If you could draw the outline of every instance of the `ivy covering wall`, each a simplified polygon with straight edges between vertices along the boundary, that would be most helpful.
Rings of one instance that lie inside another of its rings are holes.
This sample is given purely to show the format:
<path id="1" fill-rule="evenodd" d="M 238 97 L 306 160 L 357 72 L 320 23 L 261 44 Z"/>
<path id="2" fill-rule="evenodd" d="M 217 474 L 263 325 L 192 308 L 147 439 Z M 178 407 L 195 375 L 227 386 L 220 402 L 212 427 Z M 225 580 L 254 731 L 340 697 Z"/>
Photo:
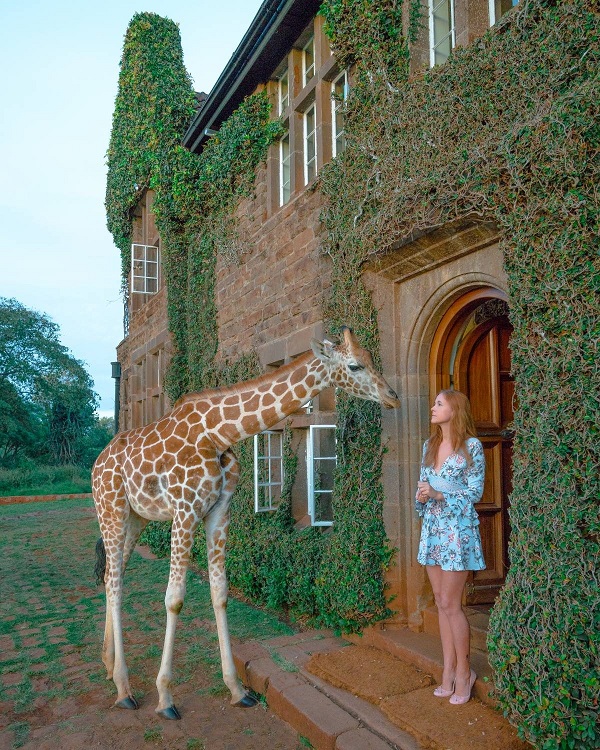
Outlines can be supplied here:
<path id="1" fill-rule="evenodd" d="M 194 112 L 194 94 L 190 78 L 184 66 L 178 27 L 171 21 L 152 13 L 139 13 L 133 17 L 125 36 L 109 147 L 107 155 L 107 184 L 105 204 L 108 228 L 121 255 L 123 288 L 126 293 L 131 261 L 131 242 L 133 214 L 142 192 L 148 188 L 168 191 L 169 186 L 158 180 L 164 173 L 164 165 L 170 163 L 173 150 L 178 146 Z"/>
<path id="2" fill-rule="evenodd" d="M 339 60 L 357 65 L 356 83 L 350 100 L 347 154 L 323 171 L 323 191 L 331 198 L 325 218 L 333 266 L 357 268 L 373 249 L 460 218 L 494 220 L 500 228 L 510 294 L 512 368 L 516 387 L 515 439 L 509 575 L 492 614 L 488 643 L 496 691 L 505 714 L 537 748 L 598 748 L 600 596 L 598 582 L 600 483 L 600 372 L 598 344 L 600 340 L 599 163 L 599 17 L 593 3 L 526 1 L 469 48 L 455 50 L 447 63 L 411 81 L 403 51 L 390 63 L 389 17 L 381 9 L 396 4 L 330 0 L 323 5 Z"/>
<path id="3" fill-rule="evenodd" d="M 238 263 L 241 249 L 234 216 L 241 197 L 252 195 L 258 165 L 266 159 L 268 146 L 283 132 L 279 122 L 271 119 L 269 102 L 264 92 L 248 97 L 207 143 L 200 155 L 192 154 L 179 144 L 187 125 L 184 116 L 163 127 L 155 114 L 156 90 L 191 102 L 191 85 L 183 67 L 178 29 L 172 22 L 149 13 L 134 16 L 127 33 L 109 159 L 107 206 L 109 225 L 124 258 L 123 273 L 127 280 L 132 213 L 141 187 L 152 187 L 156 192 L 153 208 L 160 233 L 163 270 L 167 288 L 168 323 L 175 351 L 167 375 L 166 390 L 172 402 L 187 391 L 249 379 L 260 372 L 257 357 L 249 351 L 234 362 L 218 361 L 217 311 L 214 303 L 217 257 Z M 391 553 L 385 538 L 382 517 L 383 494 L 381 484 L 380 409 L 371 405 L 356 414 L 350 401 L 340 404 L 340 434 L 347 445 L 337 474 L 336 524 L 330 533 L 317 528 L 296 532 L 291 512 L 291 489 L 296 458 L 287 439 L 284 499 L 276 513 L 255 515 L 253 503 L 253 454 L 250 440 L 236 447 L 242 475 L 233 501 L 226 567 L 232 584 L 257 601 L 288 610 L 292 615 L 340 629 L 355 630 L 391 614 L 386 603 L 384 575 Z M 360 318 L 360 309 L 342 322 L 358 322 L 357 331 L 377 351 L 377 320 L 363 291 L 366 318 Z M 169 545 L 169 525 L 151 524 L 145 535 L 158 551 L 167 552 Z M 201 533 L 195 548 L 199 560 L 203 563 L 205 554 Z M 171 48 L 160 65 L 148 64 L 165 48 Z M 165 106 L 178 113 L 176 102 L 167 99 Z M 358 442 L 361 430 L 368 434 L 359 450 Z M 118 192 L 113 185 L 137 187 Z M 161 127 L 148 127 L 155 120 Z"/>
<path id="4" fill-rule="evenodd" d="M 599 427 L 600 255 L 598 251 L 599 117 L 599 18 L 592 1 L 527 0 L 466 49 L 456 49 L 446 64 L 411 80 L 409 73 L 410 45 L 401 35 L 402 4 L 389 0 L 327 0 L 322 8 L 338 61 L 356 69 L 346 118 L 347 150 L 322 170 L 318 186 L 326 198 L 323 251 L 331 258 L 333 286 L 325 317 L 332 332 L 341 323 L 350 324 L 376 357 L 379 347 L 376 311 L 360 280 L 361 265 L 372 250 L 457 219 L 494 220 L 501 230 L 514 330 L 511 346 L 517 400 L 509 576 L 492 614 L 489 647 L 496 691 L 502 708 L 524 737 L 543 750 L 600 747 L 597 725 L 599 683 Z M 247 378 L 259 370 L 252 352 L 232 363 L 215 361 L 218 347 L 214 301 L 215 262 L 218 252 L 236 258 L 235 208 L 240 197 L 251 194 L 256 169 L 280 127 L 270 119 L 265 95 L 248 98 L 198 158 L 178 146 L 192 99 L 175 25 L 148 13 L 135 16 L 127 36 L 109 158 L 108 223 L 124 256 L 128 253 L 131 213 L 139 186 L 153 185 L 168 289 L 169 323 L 176 349 L 167 384 L 172 399 L 189 389 Z M 364 402 L 343 398 L 338 403 L 339 462 L 335 480 L 335 523 L 331 534 L 315 529 L 293 531 L 289 499 L 295 462 L 290 435 L 286 440 L 286 485 L 281 506 L 275 514 L 253 514 L 250 443 L 239 445 L 243 476 L 233 501 L 228 566 L 231 581 L 252 597 L 334 627 L 358 629 L 388 615 L 383 576 L 391 555 L 383 533 L 379 409 Z M 152 88 L 145 79 L 149 69 L 154 77 L 170 76 L 170 88 L 181 92 L 168 128 L 154 128 Z M 154 56 L 128 49 L 129 43 L 171 48 L 162 65 L 149 65 Z M 410 3 L 410 38 L 418 32 L 419 3 Z M 129 75 L 126 54 L 147 61 Z M 164 544 L 165 529 L 154 526 L 149 533 Z"/>

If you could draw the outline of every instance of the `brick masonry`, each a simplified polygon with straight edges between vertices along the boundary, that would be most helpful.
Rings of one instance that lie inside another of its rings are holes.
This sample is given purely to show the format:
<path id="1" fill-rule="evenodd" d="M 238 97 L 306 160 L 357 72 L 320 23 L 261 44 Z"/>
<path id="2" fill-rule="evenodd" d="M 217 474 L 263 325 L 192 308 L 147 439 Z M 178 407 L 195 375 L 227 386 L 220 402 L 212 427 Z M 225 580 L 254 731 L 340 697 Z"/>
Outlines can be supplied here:
<path id="1" fill-rule="evenodd" d="M 330 285 L 331 272 L 326 258 L 320 254 L 321 228 L 319 216 L 323 206 L 323 197 L 317 192 L 305 191 L 267 219 L 265 169 L 257 176 L 255 197 L 242 201 L 237 213 L 243 253 L 239 262 L 228 262 L 220 256 L 217 268 L 216 300 L 218 312 L 220 356 L 227 359 L 237 358 L 240 351 L 259 349 L 270 342 L 292 336 L 300 329 L 317 326 L 323 318 L 323 303 Z"/>

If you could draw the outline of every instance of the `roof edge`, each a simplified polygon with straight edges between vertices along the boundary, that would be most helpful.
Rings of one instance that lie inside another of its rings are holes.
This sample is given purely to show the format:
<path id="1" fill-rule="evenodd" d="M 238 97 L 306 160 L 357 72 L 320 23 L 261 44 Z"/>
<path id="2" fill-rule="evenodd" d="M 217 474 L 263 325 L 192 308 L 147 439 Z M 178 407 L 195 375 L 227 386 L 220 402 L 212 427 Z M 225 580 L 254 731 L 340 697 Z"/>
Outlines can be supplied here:
<path id="1" fill-rule="evenodd" d="M 249 28 L 210 92 L 201 110 L 197 112 L 183 138 L 183 145 L 193 152 L 200 152 L 204 143 L 220 126 L 242 102 L 244 98 L 252 93 L 260 83 L 265 83 L 270 77 L 282 58 L 320 8 L 321 0 L 264 0 Z"/>

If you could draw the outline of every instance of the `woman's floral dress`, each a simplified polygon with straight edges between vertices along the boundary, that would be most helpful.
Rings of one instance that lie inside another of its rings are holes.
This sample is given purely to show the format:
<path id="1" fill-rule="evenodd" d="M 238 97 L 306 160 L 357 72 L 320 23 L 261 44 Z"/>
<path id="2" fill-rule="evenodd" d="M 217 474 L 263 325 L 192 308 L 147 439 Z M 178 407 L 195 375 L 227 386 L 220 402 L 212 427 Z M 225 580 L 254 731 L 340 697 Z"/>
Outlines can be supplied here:
<path id="1" fill-rule="evenodd" d="M 463 454 L 451 454 L 437 473 L 432 466 L 421 465 L 420 481 L 428 481 L 432 488 L 444 494 L 444 499 L 440 501 L 429 499 L 425 504 L 415 500 L 415 508 L 423 520 L 417 561 L 423 565 L 436 565 L 447 571 L 480 570 L 485 568 L 479 529 L 479 520 L 474 505 L 482 498 L 484 484 L 485 462 L 482 443 L 476 438 L 469 438 L 466 443 L 473 462 L 469 467 Z M 427 441 L 423 448 L 423 458 L 427 448 Z"/>

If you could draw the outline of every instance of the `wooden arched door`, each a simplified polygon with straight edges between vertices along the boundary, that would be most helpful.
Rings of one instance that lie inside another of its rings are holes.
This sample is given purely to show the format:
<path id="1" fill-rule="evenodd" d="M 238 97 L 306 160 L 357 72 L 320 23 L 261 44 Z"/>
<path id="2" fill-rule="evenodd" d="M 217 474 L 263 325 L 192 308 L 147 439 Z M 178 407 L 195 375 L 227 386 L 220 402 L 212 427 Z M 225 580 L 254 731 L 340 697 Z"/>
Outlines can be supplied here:
<path id="1" fill-rule="evenodd" d="M 508 319 L 506 303 L 495 290 L 483 294 L 480 290 L 458 301 L 443 319 L 438 340 L 435 390 L 452 387 L 465 393 L 469 397 L 478 434 L 483 444 L 486 460 L 486 474 L 483 498 L 477 506 L 486 570 L 474 572 L 467 588 L 467 604 L 492 604 L 504 582 L 508 566 L 508 540 L 510 528 L 508 514 L 512 472 L 512 431 L 514 384 L 510 371 L 509 339 L 512 329 Z"/>

